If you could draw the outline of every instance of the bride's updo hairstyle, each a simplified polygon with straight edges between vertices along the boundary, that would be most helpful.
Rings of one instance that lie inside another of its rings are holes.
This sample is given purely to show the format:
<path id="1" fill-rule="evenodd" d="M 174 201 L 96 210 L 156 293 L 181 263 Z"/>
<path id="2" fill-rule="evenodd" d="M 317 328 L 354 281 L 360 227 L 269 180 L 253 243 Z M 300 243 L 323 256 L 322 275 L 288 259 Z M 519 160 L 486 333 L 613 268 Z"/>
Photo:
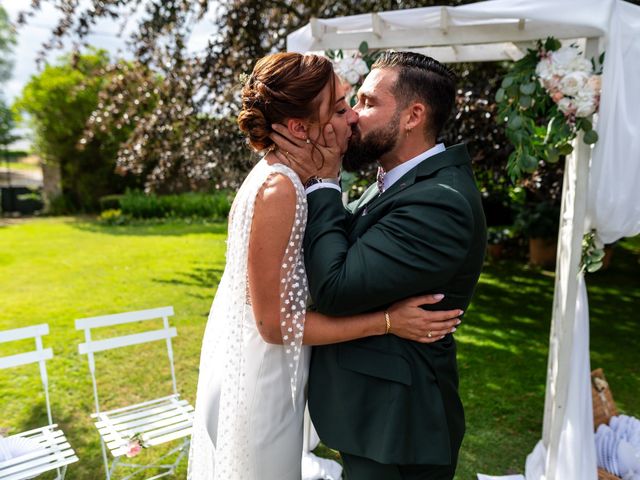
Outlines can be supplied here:
<path id="1" fill-rule="evenodd" d="M 268 136 L 272 132 L 271 125 L 275 123 L 285 123 L 286 119 L 292 118 L 319 121 L 319 103 L 316 98 L 327 84 L 331 84 L 331 106 L 335 100 L 334 74 L 332 64 L 327 58 L 311 54 L 303 55 L 298 53 L 289 52 L 272 54 L 264 57 L 257 62 L 250 77 L 242 89 L 242 108 L 238 116 L 239 129 L 247 135 L 250 146 L 257 151 L 263 151 L 275 144 Z"/>

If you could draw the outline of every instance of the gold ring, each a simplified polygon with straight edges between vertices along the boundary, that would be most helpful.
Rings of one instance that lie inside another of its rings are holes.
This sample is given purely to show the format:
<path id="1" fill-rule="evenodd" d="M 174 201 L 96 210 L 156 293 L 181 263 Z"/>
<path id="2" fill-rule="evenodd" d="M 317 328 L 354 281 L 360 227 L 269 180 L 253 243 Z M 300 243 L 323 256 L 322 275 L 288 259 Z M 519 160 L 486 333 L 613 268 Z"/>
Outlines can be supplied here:
<path id="1" fill-rule="evenodd" d="M 432 333 L 430 330 L 427 335 L 428 338 L 432 338 Z"/>

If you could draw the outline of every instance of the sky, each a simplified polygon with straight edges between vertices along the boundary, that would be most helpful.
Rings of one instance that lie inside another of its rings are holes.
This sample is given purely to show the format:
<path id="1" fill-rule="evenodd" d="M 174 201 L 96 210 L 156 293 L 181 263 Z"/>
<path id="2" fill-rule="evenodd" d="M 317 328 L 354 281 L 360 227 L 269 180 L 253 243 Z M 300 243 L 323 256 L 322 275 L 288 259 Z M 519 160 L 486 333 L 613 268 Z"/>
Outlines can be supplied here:
<path id="1" fill-rule="evenodd" d="M 17 44 L 13 52 L 14 65 L 11 79 L 3 87 L 3 95 L 8 103 L 12 103 L 19 95 L 31 76 L 38 73 L 36 59 L 43 43 L 50 39 L 52 31 L 60 17 L 59 12 L 48 2 L 42 2 L 42 8 L 33 17 L 29 17 L 26 25 L 19 26 L 17 37 Z M 121 35 L 121 22 L 106 19 L 99 22 L 93 28 L 94 33 L 88 36 L 85 40 L 91 45 L 107 50 L 114 56 L 130 57 L 126 45 L 126 40 L 136 23 L 135 18 L 131 18 Z M 195 28 L 189 42 L 189 49 L 195 51 L 202 49 L 206 44 L 214 29 L 212 21 L 213 14 L 209 13 Z M 0 4 L 7 12 L 11 21 L 15 21 L 19 13 L 28 8 L 30 2 L 23 0 L 0 0 Z M 66 40 L 63 50 L 54 49 L 48 52 L 46 59 L 51 62 L 61 55 L 71 50 L 72 41 Z M 23 140 L 13 147 L 21 149 L 28 149 L 28 140 Z M 24 136 L 28 136 L 28 131 L 22 129 L 17 133 Z M 80 0 L 80 5 L 87 4 L 87 0 Z"/>

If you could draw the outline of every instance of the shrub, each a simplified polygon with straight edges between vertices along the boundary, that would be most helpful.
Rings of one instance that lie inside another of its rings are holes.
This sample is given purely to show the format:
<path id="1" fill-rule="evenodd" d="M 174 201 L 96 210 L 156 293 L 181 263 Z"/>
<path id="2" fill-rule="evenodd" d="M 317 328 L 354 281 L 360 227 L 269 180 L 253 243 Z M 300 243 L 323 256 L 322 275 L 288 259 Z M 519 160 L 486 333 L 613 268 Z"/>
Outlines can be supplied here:
<path id="1" fill-rule="evenodd" d="M 124 195 L 118 194 L 112 195 L 106 195 L 99 198 L 100 210 L 102 212 L 106 210 L 120 209 L 121 207 L 120 201 Z"/>
<path id="2" fill-rule="evenodd" d="M 222 191 L 208 194 L 200 193 L 190 193 L 175 195 L 166 195 L 160 196 L 153 194 L 148 195 L 138 191 L 129 191 L 121 197 L 119 202 L 122 212 L 134 218 L 157 218 L 176 217 L 180 218 L 191 217 L 218 219 L 226 219 L 230 210 L 231 203 L 229 193 Z"/>
<path id="3" fill-rule="evenodd" d="M 124 225 L 128 223 L 130 219 L 127 215 L 123 214 L 120 209 L 109 209 L 102 212 L 98 218 L 99 222 L 109 225 Z"/>

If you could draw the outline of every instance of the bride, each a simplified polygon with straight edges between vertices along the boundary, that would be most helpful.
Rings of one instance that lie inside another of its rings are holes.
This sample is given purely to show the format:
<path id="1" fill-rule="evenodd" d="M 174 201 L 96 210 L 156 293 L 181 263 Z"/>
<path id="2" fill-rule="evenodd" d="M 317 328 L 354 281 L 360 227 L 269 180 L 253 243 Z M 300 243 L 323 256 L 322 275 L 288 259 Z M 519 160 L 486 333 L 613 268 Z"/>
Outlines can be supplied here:
<path id="1" fill-rule="evenodd" d="M 253 150 L 266 153 L 246 178 L 234 201 L 229 218 L 226 264 L 210 313 L 203 340 L 188 476 L 192 480 L 300 480 L 304 409 L 310 351 L 308 345 L 335 343 L 389 332 L 389 319 L 392 333 L 413 340 L 423 340 L 428 330 L 445 334 L 454 326 L 454 321 L 435 322 L 432 312 L 421 310 L 420 305 L 437 302 L 431 295 L 398 302 L 388 310 L 346 317 L 332 318 L 305 309 L 310 302 L 302 250 L 306 219 L 305 172 L 316 170 L 319 177 L 338 177 L 338 171 L 326 171 L 323 160 L 326 154 L 344 154 L 357 115 L 347 104 L 344 88 L 333 71 L 331 62 L 322 56 L 281 53 L 267 56 L 258 61 L 242 92 L 242 109 L 237 120 Z M 285 124 L 291 136 L 312 144 L 316 153 L 316 166 L 297 165 L 295 159 L 286 151 L 279 157 L 269 136 L 273 123 Z M 327 144 L 336 145 L 340 152 L 332 152 Z"/>

